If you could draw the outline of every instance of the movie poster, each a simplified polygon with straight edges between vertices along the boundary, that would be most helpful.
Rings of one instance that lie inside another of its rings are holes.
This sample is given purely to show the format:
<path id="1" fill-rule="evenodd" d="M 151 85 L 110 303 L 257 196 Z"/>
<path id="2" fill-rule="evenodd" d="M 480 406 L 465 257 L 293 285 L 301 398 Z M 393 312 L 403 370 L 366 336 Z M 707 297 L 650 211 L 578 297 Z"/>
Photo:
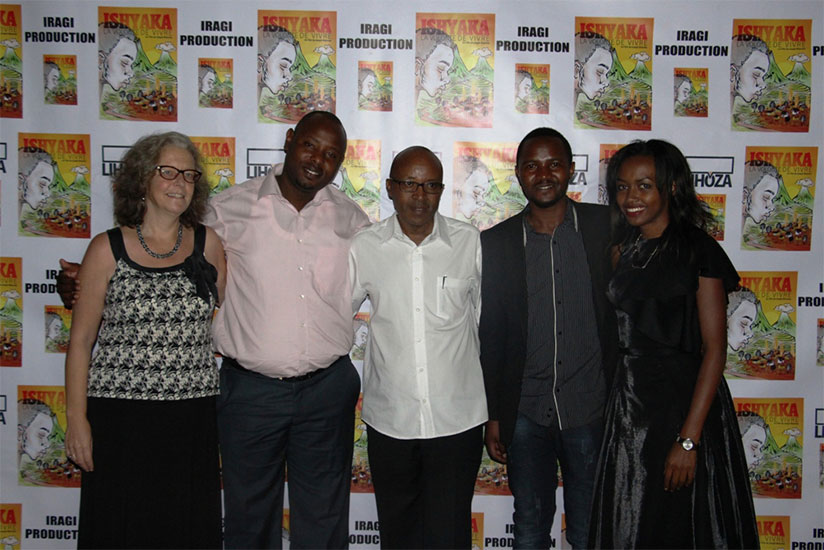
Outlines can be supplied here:
<path id="1" fill-rule="evenodd" d="M 20 367 L 22 363 L 23 313 L 22 270 L 22 258 L 0 257 L 0 338 L 2 338 L 2 349 L 0 349 L 0 367 Z"/>
<path id="2" fill-rule="evenodd" d="M 44 308 L 44 317 L 45 325 L 44 329 L 45 341 L 44 348 L 46 353 L 66 353 L 68 349 L 69 340 L 72 316 L 71 311 L 62 306 L 56 306 L 46 305 Z"/>
<path id="3" fill-rule="evenodd" d="M 372 484 L 371 473 L 369 468 L 367 446 L 367 428 L 362 419 L 363 394 L 361 392 L 356 406 L 355 419 L 354 448 L 352 466 L 352 474 L 350 491 L 353 493 L 373 493 L 374 489 Z"/>
<path id="4" fill-rule="evenodd" d="M 803 417 L 803 398 L 735 398 L 734 400 L 753 496 L 764 498 L 800 499 L 802 495 Z"/>
<path id="5" fill-rule="evenodd" d="M 766 516 L 758 515 L 756 518 L 761 550 L 786 550 L 791 548 L 790 516 Z"/>
<path id="6" fill-rule="evenodd" d="M 609 143 L 605 144 L 600 144 L 598 171 L 599 177 L 597 200 L 598 204 L 609 205 L 609 199 L 607 189 L 607 170 L 609 162 L 613 155 L 626 145 L 625 143 L 621 144 Z"/>
<path id="7" fill-rule="evenodd" d="M 55 105 L 77 105 L 77 59 L 75 55 L 43 55 L 44 92 L 44 103 Z"/>
<path id="8" fill-rule="evenodd" d="M 23 114 L 22 33 L 21 6 L 12 4 L 1 4 L 0 9 L 0 44 L 3 48 L 0 58 L 0 118 L 22 118 Z"/>
<path id="9" fill-rule="evenodd" d="M 393 108 L 393 61 L 358 61 L 358 109 L 362 111 L 391 112 Z"/>
<path id="10" fill-rule="evenodd" d="M 696 194 L 700 200 L 704 202 L 712 218 L 705 230 L 708 234 L 718 241 L 724 241 L 725 230 L 726 195 L 722 194 L 701 194 Z"/>
<path id="11" fill-rule="evenodd" d="M 505 464 L 498 463 L 490 458 L 485 448 L 484 448 L 481 462 L 474 489 L 474 494 L 487 495 L 511 495 L 508 483 L 508 476 Z"/>
<path id="12" fill-rule="evenodd" d="M 80 469 L 68 460 L 65 454 L 66 406 L 66 396 L 64 386 L 24 386 L 18 387 L 18 459 L 19 485 L 27 486 L 80 487 Z"/>
<path id="13" fill-rule="evenodd" d="M 49 134 L 20 132 L 18 136 L 18 203 L 19 235 L 73 238 L 89 238 L 91 230 L 91 187 L 87 177 L 90 172 L 91 161 L 90 134 Z"/>
<path id="14" fill-rule="evenodd" d="M 708 117 L 708 68 L 674 68 L 674 117 L 695 117 L 704 118 Z"/>
<path id="15" fill-rule="evenodd" d="M 817 345 L 816 350 L 816 365 L 820 367 L 824 367 L 824 319 L 819 318 L 817 321 L 817 339 L 816 341 Z"/>
<path id="16" fill-rule="evenodd" d="M 518 143 L 511 143 L 454 142 L 452 214 L 454 218 L 470 223 L 482 230 L 490 227 L 521 211 L 528 203 L 515 176 L 515 165 Z"/>
<path id="17" fill-rule="evenodd" d="M 733 23 L 730 53 L 731 107 L 732 130 L 752 131 L 809 132 L 810 109 L 812 93 L 811 62 L 812 20 L 735 19 Z"/>
<path id="18" fill-rule="evenodd" d="M 198 58 L 198 106 L 204 108 L 216 108 L 231 109 L 233 105 L 233 58 Z"/>
<path id="19" fill-rule="evenodd" d="M 177 9 L 171 8 L 100 7 L 98 9 L 98 45 L 100 100 L 100 119 L 140 120 L 158 122 L 177 122 Z"/>
<path id="20" fill-rule="evenodd" d="M 574 103 L 576 128 L 590 128 L 632 130 L 650 130 L 652 110 L 652 72 L 653 18 L 644 18 L 575 17 Z"/>
<path id="21" fill-rule="evenodd" d="M 824 490 L 824 443 L 821 443 L 819 447 L 819 488 Z"/>
<path id="22" fill-rule="evenodd" d="M 362 140 L 350 139 L 347 143 L 347 151 L 340 169 L 340 186 L 336 177 L 334 184 L 350 198 L 359 204 L 372 222 L 380 221 L 380 204 L 381 144 L 380 140 Z"/>
<path id="23" fill-rule="evenodd" d="M 257 79 L 258 85 L 258 122 L 295 124 L 305 113 L 315 110 L 322 110 L 334 113 L 336 109 L 336 67 L 337 13 L 333 11 L 285 11 L 259 10 L 257 19 L 258 35 Z"/>
<path id="24" fill-rule="evenodd" d="M 358 361 L 363 362 L 365 358 L 365 354 L 369 331 L 370 312 L 366 311 L 359 311 L 354 318 L 354 341 L 352 349 L 350 351 L 350 357 L 352 361 Z"/>
<path id="25" fill-rule="evenodd" d="M 484 514 L 481 512 L 471 512 L 471 549 L 481 549 L 485 548 L 484 533 Z"/>
<path id="26" fill-rule="evenodd" d="M 741 288 L 730 294 L 727 309 L 727 354 L 725 375 L 730 378 L 777 380 L 794 380 L 796 370 L 796 320 L 797 272 L 763 272 L 739 271 Z"/>
<path id="27" fill-rule="evenodd" d="M 809 251 L 811 246 L 814 202 L 818 147 L 779 147 L 747 146 L 742 203 L 742 248 L 746 250 L 770 250 Z"/>
<path id="28" fill-rule="evenodd" d="M 514 103 L 516 112 L 527 114 L 549 114 L 550 82 L 550 64 L 528 64 L 516 63 L 515 68 L 515 96 Z"/>
<path id="29" fill-rule="evenodd" d="M 453 13 L 417 13 L 415 30 L 415 120 L 417 125 L 492 128 L 493 108 L 495 14 Z"/>
<path id="30" fill-rule="evenodd" d="M 21 533 L 22 529 L 22 505 L 19 503 L 0 503 L 0 545 L 3 545 L 4 550 L 20 550 L 20 544 L 22 537 Z"/>
<path id="31" fill-rule="evenodd" d="M 190 138 L 201 154 L 201 160 L 204 172 L 202 177 L 206 178 L 210 187 L 210 197 L 234 185 L 235 181 L 235 173 L 234 173 L 236 150 L 234 137 L 199 137 L 194 136 Z"/>

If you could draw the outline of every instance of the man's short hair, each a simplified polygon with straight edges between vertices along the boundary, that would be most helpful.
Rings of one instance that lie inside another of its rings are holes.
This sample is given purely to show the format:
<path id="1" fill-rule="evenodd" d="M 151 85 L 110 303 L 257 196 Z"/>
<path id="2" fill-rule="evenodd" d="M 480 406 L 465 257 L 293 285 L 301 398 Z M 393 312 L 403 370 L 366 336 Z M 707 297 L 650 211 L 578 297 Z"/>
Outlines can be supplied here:
<path id="1" fill-rule="evenodd" d="M 523 147 L 526 142 L 532 139 L 543 138 L 554 138 L 560 140 L 564 148 L 567 158 L 567 160 L 571 165 L 572 161 L 572 151 L 571 146 L 567 139 L 558 131 L 552 128 L 544 127 L 540 127 L 531 131 L 523 138 L 519 144 L 516 155 L 516 167 L 519 165 Z"/>
<path id="2" fill-rule="evenodd" d="M 674 93 L 677 95 L 679 88 L 686 82 L 690 83 L 690 88 L 692 88 L 692 81 L 687 75 L 681 74 L 676 74 L 674 78 Z"/>
<path id="3" fill-rule="evenodd" d="M 753 291 L 745 287 L 740 287 L 729 294 L 727 308 L 727 317 L 731 316 L 738 308 L 745 301 L 753 303 L 758 308 L 759 300 Z"/>
<path id="4" fill-rule="evenodd" d="M 744 194 L 746 198 L 765 176 L 773 176 L 779 183 L 783 180 L 777 168 L 769 162 L 755 159 L 745 162 L 744 183 Z"/>
<path id="5" fill-rule="evenodd" d="M 743 34 L 734 36 L 731 41 L 730 64 L 738 70 L 742 66 L 754 51 L 760 51 L 769 56 L 770 51 L 768 45 L 760 38 L 756 36 L 747 34 Z"/>
<path id="6" fill-rule="evenodd" d="M 438 46 L 442 44 L 453 50 L 457 47 L 451 36 L 439 29 L 431 27 L 425 27 L 416 30 L 416 58 L 424 62 Z"/>
<path id="7" fill-rule="evenodd" d="M 99 45 L 98 49 L 101 54 L 108 56 L 111 51 L 118 43 L 121 39 L 125 38 L 134 42 L 137 44 L 138 40 L 134 32 L 126 25 L 119 22 L 109 21 L 98 24 L 98 37 Z"/>
<path id="8" fill-rule="evenodd" d="M 52 166 L 56 165 L 50 153 L 38 147 L 27 146 L 29 147 L 23 147 L 18 150 L 18 174 L 25 179 L 29 175 L 39 163 L 44 162 Z"/>
<path id="9" fill-rule="evenodd" d="M 596 50 L 600 48 L 610 52 L 614 51 L 611 42 L 606 38 L 598 33 L 586 31 L 575 33 L 575 62 L 584 65 Z"/>
<path id="10" fill-rule="evenodd" d="M 280 43 L 284 41 L 296 47 L 297 47 L 297 42 L 292 33 L 283 27 L 276 25 L 264 25 L 258 28 L 258 53 L 266 60 Z"/>

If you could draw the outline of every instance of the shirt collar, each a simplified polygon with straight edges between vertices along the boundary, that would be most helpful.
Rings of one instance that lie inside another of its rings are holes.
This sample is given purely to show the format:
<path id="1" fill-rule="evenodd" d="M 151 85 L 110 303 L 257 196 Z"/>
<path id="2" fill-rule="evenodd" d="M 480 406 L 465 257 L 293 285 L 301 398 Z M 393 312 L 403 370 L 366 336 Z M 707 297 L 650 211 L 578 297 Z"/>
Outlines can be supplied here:
<path id="1" fill-rule="evenodd" d="M 567 206 L 564 217 L 560 225 L 570 225 L 577 233 L 579 230 L 578 217 L 576 208 L 575 207 L 575 201 L 566 197 L 563 199 L 567 202 Z M 524 218 L 525 229 L 534 233 L 535 231 L 529 223 L 526 215 L 532 207 L 528 204 L 524 211 Z"/>
<path id="2" fill-rule="evenodd" d="M 451 248 L 452 244 L 448 234 L 447 224 L 443 216 L 436 212 L 434 220 L 434 224 L 432 232 L 422 241 L 421 246 L 439 241 Z M 390 219 L 379 231 L 382 243 L 388 243 L 392 238 L 396 238 L 402 241 L 411 241 L 403 232 L 397 218 L 397 214 L 394 214 Z"/>
<path id="3" fill-rule="evenodd" d="M 278 163 L 273 166 L 264 178 L 258 193 L 258 200 L 268 195 L 278 197 L 285 201 L 278 181 L 277 176 L 282 174 L 283 170 L 283 163 Z M 330 187 L 334 184 L 330 183 L 318 191 L 315 196 L 306 206 L 315 205 L 328 200 L 332 200 Z"/>

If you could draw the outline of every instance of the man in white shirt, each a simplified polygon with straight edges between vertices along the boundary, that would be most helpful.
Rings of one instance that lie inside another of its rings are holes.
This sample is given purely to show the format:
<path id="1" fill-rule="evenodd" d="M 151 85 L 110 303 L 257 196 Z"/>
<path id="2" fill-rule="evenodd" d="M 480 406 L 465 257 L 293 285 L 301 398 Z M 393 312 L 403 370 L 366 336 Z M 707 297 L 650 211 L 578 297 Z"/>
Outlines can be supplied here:
<path id="1" fill-rule="evenodd" d="M 350 252 L 350 274 L 353 285 L 353 308 L 355 312 L 367 296 L 371 303 L 370 329 L 363 371 L 363 420 L 367 424 L 369 463 L 374 484 L 382 548 L 469 548 L 471 544 L 471 503 L 482 450 L 482 425 L 487 419 L 486 402 L 479 356 L 478 323 L 480 311 L 480 237 L 476 227 L 437 214 L 442 188 L 443 165 L 430 150 L 416 145 L 395 156 L 386 185 L 397 214 L 363 230 L 354 238 Z"/>

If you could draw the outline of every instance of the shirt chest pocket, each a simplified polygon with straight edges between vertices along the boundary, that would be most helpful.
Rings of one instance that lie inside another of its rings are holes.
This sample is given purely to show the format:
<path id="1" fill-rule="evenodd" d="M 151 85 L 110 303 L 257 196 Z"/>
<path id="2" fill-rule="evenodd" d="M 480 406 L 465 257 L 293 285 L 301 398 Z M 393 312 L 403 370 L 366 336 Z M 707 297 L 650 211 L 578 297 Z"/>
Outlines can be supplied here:
<path id="1" fill-rule="evenodd" d="M 436 303 L 436 312 L 438 316 L 445 318 L 452 318 L 460 315 L 467 310 L 473 305 L 473 296 L 477 283 L 475 279 L 469 278 L 457 278 L 445 276 L 440 276 L 437 278 Z"/>

